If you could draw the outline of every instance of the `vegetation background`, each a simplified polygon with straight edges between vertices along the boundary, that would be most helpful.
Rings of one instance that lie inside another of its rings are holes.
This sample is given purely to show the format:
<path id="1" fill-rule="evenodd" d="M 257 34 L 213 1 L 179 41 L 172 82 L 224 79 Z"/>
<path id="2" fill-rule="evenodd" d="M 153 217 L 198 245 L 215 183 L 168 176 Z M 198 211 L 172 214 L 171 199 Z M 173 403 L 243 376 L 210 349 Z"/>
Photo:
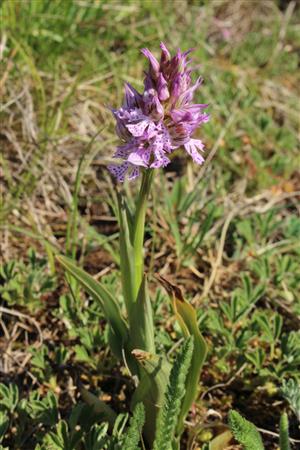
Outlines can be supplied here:
<path id="1" fill-rule="evenodd" d="M 5 0 L 1 2 L 0 87 L 2 99 L 0 173 L 1 191 L 0 352 L 0 438 L 4 449 L 92 449 L 92 437 L 98 418 L 85 408 L 77 388 L 82 383 L 121 413 L 128 412 L 133 383 L 124 367 L 119 367 L 107 349 L 106 326 L 100 309 L 78 289 L 71 292 L 54 260 L 55 251 L 71 255 L 119 296 L 118 269 L 118 230 L 111 200 L 112 183 L 106 169 L 117 140 L 108 106 L 118 107 L 122 101 L 124 80 L 141 89 L 145 63 L 139 49 L 147 47 L 155 53 L 163 40 L 172 50 L 194 48 L 193 65 L 206 81 L 198 94 L 199 102 L 210 104 L 211 121 L 202 128 L 207 164 L 199 169 L 182 155 L 178 155 L 166 172 L 158 171 L 149 210 L 146 240 L 148 272 L 161 274 L 182 287 L 187 298 L 197 307 L 199 322 L 209 345 L 209 355 L 199 386 L 199 396 L 186 425 L 183 448 L 198 449 L 224 428 L 229 408 L 233 407 L 260 427 L 266 449 L 277 449 L 279 415 L 285 408 L 289 414 L 292 445 L 299 443 L 300 392 L 299 388 L 300 342 L 299 326 L 300 306 L 300 230 L 299 89 L 300 15 L 298 2 L 273 0 L 126 1 L 76 0 Z M 173 321 L 166 295 L 151 278 L 158 344 L 173 356 L 180 333 Z M 127 191 L 132 196 L 137 186 L 133 183 Z"/>

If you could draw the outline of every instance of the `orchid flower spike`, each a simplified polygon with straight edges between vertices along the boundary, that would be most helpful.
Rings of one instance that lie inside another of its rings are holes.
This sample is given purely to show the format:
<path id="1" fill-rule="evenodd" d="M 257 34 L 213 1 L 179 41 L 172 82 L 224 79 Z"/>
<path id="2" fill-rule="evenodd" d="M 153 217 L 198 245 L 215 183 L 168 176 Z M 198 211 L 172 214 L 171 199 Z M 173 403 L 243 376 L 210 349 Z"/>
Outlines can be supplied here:
<path id="1" fill-rule="evenodd" d="M 145 75 L 143 94 L 138 93 L 129 83 L 125 84 L 125 97 L 122 107 L 112 111 L 116 121 L 116 131 L 123 143 L 117 147 L 113 157 L 122 161 L 118 164 L 113 164 L 108 167 L 110 171 L 119 181 L 123 182 L 126 177 L 131 180 L 139 176 L 141 168 L 158 168 L 167 166 L 170 162 L 170 154 L 182 146 L 196 164 L 201 164 L 205 161 L 202 155 L 204 145 L 201 140 L 192 137 L 199 126 L 209 120 L 209 115 L 203 111 L 209 105 L 192 103 L 195 92 L 202 83 L 202 78 L 198 79 L 194 85 L 192 84 L 189 54 L 191 50 L 182 53 L 179 49 L 175 56 L 171 56 L 165 44 L 161 43 L 161 57 L 159 62 L 148 49 L 142 49 L 142 54 L 149 60 L 149 68 Z"/>

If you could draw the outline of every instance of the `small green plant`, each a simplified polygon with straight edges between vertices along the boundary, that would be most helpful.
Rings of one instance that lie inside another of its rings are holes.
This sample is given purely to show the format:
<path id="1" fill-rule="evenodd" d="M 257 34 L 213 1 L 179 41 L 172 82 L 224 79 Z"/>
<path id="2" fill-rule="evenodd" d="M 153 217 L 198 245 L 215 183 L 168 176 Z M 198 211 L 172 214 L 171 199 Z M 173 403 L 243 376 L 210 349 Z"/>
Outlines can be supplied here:
<path id="1" fill-rule="evenodd" d="M 17 406 L 19 401 L 19 392 L 17 386 L 14 384 L 9 384 L 11 385 L 7 386 L 4 384 L 0 384 L 0 406 L 10 412 L 13 413 Z"/>
<path id="2" fill-rule="evenodd" d="M 123 446 L 124 450 L 135 450 L 138 448 L 138 444 L 142 438 L 142 431 L 145 421 L 145 412 L 144 407 L 142 403 L 138 403 L 135 408 L 132 417 L 130 421 L 129 427 L 126 433 Z"/>
<path id="3" fill-rule="evenodd" d="M 289 425 L 288 421 L 288 417 L 286 413 L 284 413 L 281 415 L 280 422 L 280 449 L 283 450 L 291 450 L 291 447 L 289 441 L 289 431 L 288 427 Z"/>
<path id="4" fill-rule="evenodd" d="M 231 410 L 229 413 L 229 425 L 232 432 L 236 440 L 242 445 L 244 450 L 264 450 L 263 442 L 260 434 L 254 425 L 243 417 L 235 410 Z M 289 440 L 288 421 L 288 417 L 286 413 L 282 413 L 280 420 L 280 434 L 279 436 L 280 450 L 291 450 Z"/>
<path id="5" fill-rule="evenodd" d="M 6 412 L 0 411 L 0 445 L 3 440 L 8 429 L 9 423 L 9 418 Z"/>
<path id="6" fill-rule="evenodd" d="M 162 189 L 163 201 L 158 212 L 158 217 L 163 217 L 168 229 L 163 231 L 169 233 L 171 238 L 174 240 L 177 259 L 177 264 L 188 266 L 194 261 L 197 254 L 197 249 L 201 246 L 209 231 L 212 225 L 213 221 L 217 219 L 221 212 L 214 203 L 213 198 L 205 198 L 200 206 L 196 199 L 202 197 L 205 186 L 202 181 L 192 189 L 187 186 L 188 182 L 186 177 L 183 176 L 174 181 L 171 192 Z M 201 221 L 203 212 L 205 212 Z"/>
<path id="7" fill-rule="evenodd" d="M 55 279 L 53 275 L 49 273 L 47 259 L 38 257 L 33 249 L 30 249 L 28 253 L 28 263 L 22 260 L 18 261 L 13 260 L 0 266 L 0 294 L 3 300 L 6 301 L 9 306 L 19 305 L 20 306 L 26 306 L 31 311 L 44 306 L 43 301 L 43 296 L 45 296 L 55 288 Z"/>
<path id="8" fill-rule="evenodd" d="M 57 399 L 53 392 L 50 390 L 44 398 L 40 398 L 40 395 L 34 392 L 30 397 L 30 400 L 26 404 L 26 411 L 33 421 L 37 423 L 42 423 L 46 426 L 54 426 L 58 422 L 59 416 Z"/>
<path id="9" fill-rule="evenodd" d="M 59 413 L 56 396 L 50 391 L 43 398 L 34 390 L 28 399 L 20 399 L 17 387 L 13 384 L 9 387 L 0 384 L 0 439 L 4 439 L 8 426 L 17 426 L 20 436 L 16 436 L 16 444 L 26 437 L 26 426 L 30 424 L 39 428 L 39 442 L 34 449 L 47 450 L 62 450 L 80 448 L 87 450 L 131 450 L 144 449 L 143 435 L 146 411 L 142 402 L 137 402 L 133 410 L 133 414 L 129 421 L 129 414 L 115 415 L 110 423 L 106 422 L 106 414 L 103 409 L 94 407 L 100 405 L 92 401 L 90 405 L 79 403 L 73 408 L 69 417 L 62 420 Z M 186 381 L 193 353 L 193 338 L 189 337 L 182 345 L 177 354 L 169 377 L 163 380 L 166 385 L 166 392 L 161 401 L 161 407 L 158 415 L 153 449 L 178 449 L 180 433 L 176 435 L 176 429 L 186 387 Z M 146 371 L 156 366 L 154 357 L 154 363 L 141 350 L 140 357 L 146 356 L 145 362 L 140 361 Z M 13 411 L 17 411 L 17 415 L 9 417 Z M 90 400 L 91 394 L 86 392 Z M 25 439 L 29 439 L 30 431 Z M 84 393 L 83 398 L 88 399 Z"/>
<path id="10" fill-rule="evenodd" d="M 172 367 L 163 405 L 158 414 L 156 426 L 156 437 L 154 443 L 153 450 L 166 450 L 178 448 L 179 450 L 179 440 L 176 435 L 176 426 L 179 431 L 179 438 L 181 433 L 182 427 L 182 423 L 177 423 L 181 407 L 181 401 L 184 396 L 187 387 L 186 382 L 187 374 L 190 367 L 193 351 L 193 338 L 189 337 L 183 344 Z"/>
<path id="11" fill-rule="evenodd" d="M 234 436 L 239 443 L 243 445 L 244 450 L 264 450 L 262 439 L 260 435 L 255 426 L 240 415 L 237 411 L 231 410 L 229 414 L 229 424 L 232 432 Z"/>
<path id="12" fill-rule="evenodd" d="M 300 422 L 300 388 L 299 381 L 291 377 L 288 381 L 284 380 L 281 388 L 281 392 L 283 396 L 288 402 L 289 403 L 291 408 L 297 417 L 297 418 Z"/>

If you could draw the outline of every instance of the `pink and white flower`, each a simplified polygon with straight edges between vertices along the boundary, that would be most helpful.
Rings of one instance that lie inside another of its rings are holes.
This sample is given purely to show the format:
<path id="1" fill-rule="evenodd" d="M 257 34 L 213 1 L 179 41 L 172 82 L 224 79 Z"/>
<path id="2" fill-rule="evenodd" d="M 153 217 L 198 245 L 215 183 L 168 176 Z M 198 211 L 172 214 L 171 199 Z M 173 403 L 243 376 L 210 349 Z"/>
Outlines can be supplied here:
<path id="1" fill-rule="evenodd" d="M 199 126 L 209 120 L 209 115 L 202 111 L 209 105 L 203 104 L 192 104 L 193 97 L 195 92 L 202 82 L 200 78 L 192 86 L 191 71 L 188 67 L 190 63 L 188 56 L 191 50 L 183 53 L 178 50 L 176 55 L 172 58 L 165 45 L 161 43 L 161 55 L 160 63 L 148 49 L 141 50 L 143 54 L 149 61 L 149 68 L 144 81 L 144 91 L 141 95 L 129 84 L 125 84 L 125 95 L 124 102 L 121 108 L 112 111 L 116 121 L 116 132 L 122 141 L 122 145 L 118 146 L 113 157 L 121 160 L 120 164 L 113 164 L 108 167 L 110 171 L 121 183 L 126 177 L 131 180 L 139 176 L 141 168 L 158 168 L 167 166 L 171 161 L 169 157 L 172 152 L 182 146 L 196 164 L 201 164 L 205 161 L 202 155 L 204 145 L 201 140 L 192 137 Z"/>

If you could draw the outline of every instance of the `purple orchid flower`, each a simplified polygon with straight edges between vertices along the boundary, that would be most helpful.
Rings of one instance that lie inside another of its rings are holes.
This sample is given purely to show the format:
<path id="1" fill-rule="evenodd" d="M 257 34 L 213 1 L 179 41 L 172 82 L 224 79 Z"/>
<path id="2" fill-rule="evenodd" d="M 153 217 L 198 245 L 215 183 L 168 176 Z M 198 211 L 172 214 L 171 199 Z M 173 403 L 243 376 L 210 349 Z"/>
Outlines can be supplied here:
<path id="1" fill-rule="evenodd" d="M 195 92 L 202 82 L 201 77 L 192 86 L 191 71 L 188 67 L 190 62 L 188 56 L 191 50 L 181 53 L 180 49 L 173 58 L 162 42 L 160 63 L 148 49 L 142 49 L 142 53 L 149 61 L 149 69 L 145 77 L 143 94 L 138 93 L 129 83 L 125 84 L 125 97 L 122 107 L 112 112 L 116 120 L 116 132 L 122 141 L 122 145 L 118 146 L 113 157 L 121 160 L 121 164 L 113 164 L 108 167 L 111 173 L 121 182 L 126 178 L 132 180 L 139 176 L 141 168 L 158 168 L 167 166 L 170 162 L 170 154 L 182 146 L 196 164 L 202 164 L 204 159 L 200 152 L 204 151 L 204 145 L 201 140 L 192 137 L 198 127 L 209 120 L 209 115 L 202 111 L 209 105 L 203 104 L 192 104 L 193 97 Z"/>

